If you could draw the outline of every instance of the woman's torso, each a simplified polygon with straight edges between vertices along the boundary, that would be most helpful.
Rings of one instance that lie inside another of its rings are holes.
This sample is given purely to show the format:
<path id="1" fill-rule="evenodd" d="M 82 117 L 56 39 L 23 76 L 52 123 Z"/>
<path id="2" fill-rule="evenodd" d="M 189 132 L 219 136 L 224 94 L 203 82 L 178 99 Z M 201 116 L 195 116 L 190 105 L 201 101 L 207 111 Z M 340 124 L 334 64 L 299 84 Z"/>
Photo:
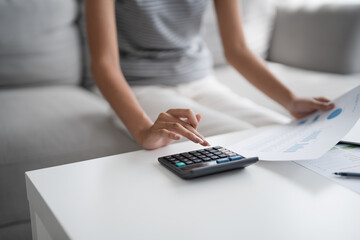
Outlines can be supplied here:
<path id="1" fill-rule="evenodd" d="M 209 74 L 212 70 L 212 62 L 209 51 L 202 40 L 200 32 L 202 19 L 208 0 L 116 0 L 116 15 L 121 69 L 130 85 L 147 85 L 155 84 L 174 85 L 202 78 Z"/>

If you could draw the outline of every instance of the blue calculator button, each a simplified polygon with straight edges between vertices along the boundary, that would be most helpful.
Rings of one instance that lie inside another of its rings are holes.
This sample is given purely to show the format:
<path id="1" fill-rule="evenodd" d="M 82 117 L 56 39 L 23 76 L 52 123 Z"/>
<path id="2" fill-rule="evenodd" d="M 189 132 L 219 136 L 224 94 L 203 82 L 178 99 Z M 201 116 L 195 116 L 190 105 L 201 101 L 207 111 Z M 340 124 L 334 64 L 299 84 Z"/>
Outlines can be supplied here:
<path id="1" fill-rule="evenodd" d="M 175 164 L 177 167 L 181 167 L 187 165 L 183 162 L 179 162 Z"/>
<path id="2" fill-rule="evenodd" d="M 231 161 L 238 160 L 243 158 L 243 156 L 237 155 L 238 156 L 234 156 L 230 157 L 230 159 Z"/>
<path id="3" fill-rule="evenodd" d="M 223 158 L 219 159 L 215 162 L 219 163 L 217 164 L 227 162 L 231 159 L 227 158 Z"/>

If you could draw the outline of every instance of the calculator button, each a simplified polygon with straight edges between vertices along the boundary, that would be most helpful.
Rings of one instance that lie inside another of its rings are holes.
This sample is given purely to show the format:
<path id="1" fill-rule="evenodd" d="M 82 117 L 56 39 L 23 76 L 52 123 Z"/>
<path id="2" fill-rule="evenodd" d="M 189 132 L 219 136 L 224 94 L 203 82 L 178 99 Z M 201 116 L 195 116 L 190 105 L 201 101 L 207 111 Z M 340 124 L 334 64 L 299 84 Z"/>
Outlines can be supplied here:
<path id="1" fill-rule="evenodd" d="M 213 160 L 219 159 L 219 157 L 217 156 L 211 156 L 210 158 Z"/>
<path id="2" fill-rule="evenodd" d="M 194 160 L 195 163 L 199 163 L 203 162 L 199 159 Z"/>
<path id="3" fill-rule="evenodd" d="M 208 157 L 214 156 L 214 154 L 210 153 L 205 155 Z"/>
<path id="4" fill-rule="evenodd" d="M 183 153 L 180 155 L 187 158 L 192 157 L 192 155 L 188 153 Z"/>
<path id="5" fill-rule="evenodd" d="M 210 161 L 212 159 L 208 157 L 206 157 L 201 160 L 206 161 Z"/>
<path id="6" fill-rule="evenodd" d="M 228 156 L 226 154 L 217 155 L 221 158 L 226 158 Z"/>
<path id="7" fill-rule="evenodd" d="M 215 147 L 212 148 L 214 149 L 221 149 L 223 147 L 219 146 L 215 146 Z"/>
<path id="8" fill-rule="evenodd" d="M 216 161 L 218 164 L 226 162 L 230 161 L 229 160 L 229 158 L 223 158 L 219 159 Z"/>
<path id="9" fill-rule="evenodd" d="M 171 161 L 176 161 L 177 159 L 173 157 L 172 157 L 167 160 Z"/>
<path id="10" fill-rule="evenodd" d="M 182 162 L 179 162 L 175 164 L 177 167 L 181 167 L 186 165 L 186 164 Z"/>
<path id="11" fill-rule="evenodd" d="M 243 158 L 243 156 L 237 155 L 238 156 L 233 156 L 229 158 L 231 161 L 238 160 Z"/>
<path id="12" fill-rule="evenodd" d="M 187 165 L 190 165 L 194 163 L 193 161 L 185 161 L 186 166 Z"/>

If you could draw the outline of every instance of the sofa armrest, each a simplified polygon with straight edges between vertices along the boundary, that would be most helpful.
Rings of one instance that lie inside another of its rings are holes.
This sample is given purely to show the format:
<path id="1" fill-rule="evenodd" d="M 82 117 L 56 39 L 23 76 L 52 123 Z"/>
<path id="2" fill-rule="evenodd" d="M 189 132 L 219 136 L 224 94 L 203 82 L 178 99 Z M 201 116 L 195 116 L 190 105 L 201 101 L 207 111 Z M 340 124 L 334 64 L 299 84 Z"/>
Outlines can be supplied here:
<path id="1" fill-rule="evenodd" d="M 269 48 L 268 60 L 292 66 L 310 70 L 343 74 L 360 73 L 360 4 L 328 4 L 315 7 L 311 6 L 304 7 L 284 6 L 278 7 Z"/>

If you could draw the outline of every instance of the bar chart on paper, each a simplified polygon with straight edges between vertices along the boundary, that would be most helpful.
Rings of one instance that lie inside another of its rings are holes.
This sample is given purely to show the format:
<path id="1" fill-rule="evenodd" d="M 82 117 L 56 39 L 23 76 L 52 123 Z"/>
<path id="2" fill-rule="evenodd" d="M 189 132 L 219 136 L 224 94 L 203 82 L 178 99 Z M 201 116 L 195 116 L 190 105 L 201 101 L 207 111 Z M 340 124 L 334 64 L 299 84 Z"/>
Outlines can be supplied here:
<path id="1" fill-rule="evenodd" d="M 301 149 L 307 147 L 305 146 L 312 143 L 310 142 L 316 140 L 316 139 L 321 132 L 321 130 L 316 130 L 308 136 L 303 139 L 298 143 L 295 144 L 289 148 L 284 151 L 285 152 L 296 152 Z"/>
<path id="2" fill-rule="evenodd" d="M 335 104 L 335 108 L 328 111 L 318 111 L 301 120 L 294 121 L 288 124 L 276 126 L 251 138 L 227 147 L 229 149 L 236 152 L 240 152 L 248 157 L 254 156 L 258 156 L 260 160 L 277 161 L 307 160 L 312 159 L 317 159 L 323 155 L 340 141 L 354 125 L 360 117 L 360 85 L 333 101 Z"/>

